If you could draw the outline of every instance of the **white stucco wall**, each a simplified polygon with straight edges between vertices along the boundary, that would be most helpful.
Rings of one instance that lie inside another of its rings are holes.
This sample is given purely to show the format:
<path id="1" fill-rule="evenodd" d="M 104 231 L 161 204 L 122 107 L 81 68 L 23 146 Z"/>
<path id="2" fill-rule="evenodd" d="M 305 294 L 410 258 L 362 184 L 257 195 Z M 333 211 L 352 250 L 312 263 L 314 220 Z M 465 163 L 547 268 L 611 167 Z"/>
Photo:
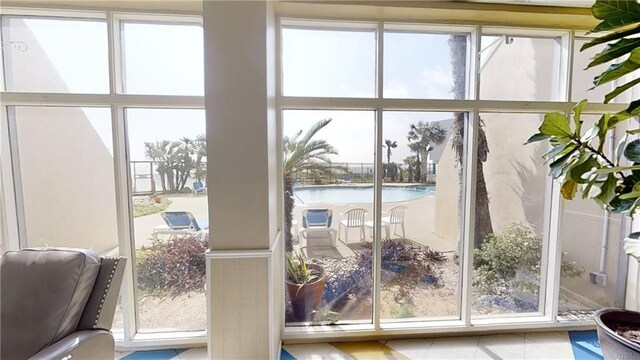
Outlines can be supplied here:
<path id="1" fill-rule="evenodd" d="M 542 236 L 544 224 L 545 199 L 549 190 L 546 185 L 547 169 L 541 158 L 546 146 L 542 143 L 524 146 L 524 142 L 536 132 L 544 114 L 521 114 L 485 113 L 481 115 L 490 152 L 484 166 L 484 172 L 490 204 L 490 213 L 494 232 L 499 232 L 508 224 L 514 222 L 531 224 Z M 560 233 L 562 248 L 567 254 L 564 259 L 577 262 L 585 268 L 585 275 L 579 278 L 561 279 L 562 293 L 580 300 L 586 299 L 602 306 L 614 306 L 618 262 L 620 217 L 615 215 L 610 222 L 608 249 L 605 268 L 609 285 L 603 287 L 590 283 L 589 272 L 598 271 L 603 223 L 603 211 L 590 201 L 576 201 L 564 203 Z M 557 86 L 553 80 L 557 53 L 552 42 L 533 41 L 515 37 L 513 44 L 503 44 L 483 69 L 481 75 L 481 98 L 486 99 L 531 100 L 551 100 Z M 458 208 L 458 191 L 457 170 L 453 165 L 454 154 L 448 145 L 438 165 L 436 195 L 436 233 L 451 241 L 458 241 Z M 573 75 L 579 77 L 573 84 L 582 84 L 586 82 L 583 78 L 591 75 L 577 72 Z"/>
<path id="2" fill-rule="evenodd" d="M 28 246 L 61 246 L 91 248 L 104 253 L 118 245 L 117 230 L 113 157 L 81 109 L 68 107 L 16 107 L 14 112 L 17 130 L 18 151 Z M 28 87 L 67 92 L 67 88 L 37 41 L 26 26 L 16 26 L 12 31 L 12 38 L 21 40 L 28 44 L 28 50 L 24 52 L 14 52 L 5 65 L 10 72 L 21 74 L 31 82 Z M 37 76 L 33 76 L 33 69 L 39 69 Z"/>

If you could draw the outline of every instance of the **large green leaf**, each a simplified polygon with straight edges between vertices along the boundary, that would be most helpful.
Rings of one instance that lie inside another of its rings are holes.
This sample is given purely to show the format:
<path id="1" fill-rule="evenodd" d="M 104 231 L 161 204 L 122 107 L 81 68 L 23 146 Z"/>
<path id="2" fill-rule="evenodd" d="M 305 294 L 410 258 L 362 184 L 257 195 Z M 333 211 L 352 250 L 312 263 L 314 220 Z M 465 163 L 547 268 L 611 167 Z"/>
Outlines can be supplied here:
<path id="1" fill-rule="evenodd" d="M 576 147 L 570 151 L 554 161 L 549 165 L 551 174 L 554 179 L 557 179 L 565 173 L 567 166 L 566 166 L 569 161 L 572 160 L 572 156 L 578 148 Z"/>
<path id="2" fill-rule="evenodd" d="M 588 143 L 589 142 L 597 136 L 598 136 L 599 129 L 597 125 L 598 124 L 595 124 L 585 132 L 580 141 L 584 143 Z"/>
<path id="3" fill-rule="evenodd" d="M 639 33 L 640 33 L 640 24 L 638 26 L 620 31 L 596 38 L 585 44 L 581 47 L 580 51 L 583 51 L 594 46 L 623 38 Z"/>
<path id="4" fill-rule="evenodd" d="M 569 200 L 575 199 L 574 198 L 578 188 L 578 184 L 574 181 L 570 179 L 569 179 L 565 181 L 561 187 L 561 193 L 564 199 Z"/>
<path id="5" fill-rule="evenodd" d="M 594 86 L 598 86 L 609 82 L 615 80 L 632 72 L 640 68 L 640 48 L 635 48 L 630 54 L 627 60 L 621 63 L 617 64 L 613 64 L 599 76 L 595 77 L 593 82 Z"/>
<path id="6" fill-rule="evenodd" d="M 603 182 L 592 182 L 588 184 L 583 193 L 583 198 L 585 198 L 585 192 L 586 194 L 586 198 L 594 199 L 601 195 Z"/>
<path id="7" fill-rule="evenodd" d="M 625 149 L 624 152 L 624 156 L 629 160 L 633 162 L 640 162 L 640 139 L 636 139 L 628 144 Z"/>
<path id="8" fill-rule="evenodd" d="M 594 17 L 603 21 L 595 27 L 592 31 L 595 32 L 608 30 L 631 24 L 640 21 L 640 5 L 634 1 L 630 0 L 597 0 L 591 9 Z"/>
<path id="9" fill-rule="evenodd" d="M 617 124 L 634 116 L 640 115 L 640 99 L 635 101 L 631 102 L 628 108 L 624 110 L 614 114 L 609 120 L 608 124 L 610 128 L 617 126 Z"/>
<path id="10" fill-rule="evenodd" d="M 605 97 L 604 103 L 608 103 L 617 96 L 640 82 L 640 77 L 638 78 L 633 80 L 623 85 L 616 87 L 612 92 L 608 93 Z"/>
<path id="11" fill-rule="evenodd" d="M 599 174 L 607 174 L 611 173 L 627 171 L 632 170 L 640 170 L 640 165 L 636 165 L 632 166 L 627 166 L 609 167 L 598 169 L 596 172 Z"/>
<path id="12" fill-rule="evenodd" d="M 573 149 L 576 145 L 573 143 L 569 143 L 565 144 L 561 144 L 552 148 L 552 149 L 543 155 L 543 159 L 547 159 L 547 161 L 552 160 L 558 155 L 562 156 L 563 155 L 567 152 Z"/>
<path id="13" fill-rule="evenodd" d="M 597 122 L 596 125 L 598 129 L 598 133 L 599 143 L 598 150 L 601 151 L 604 147 L 606 140 L 606 136 L 608 131 L 611 127 L 610 122 L 610 120 L 612 116 L 611 114 L 603 114 Z"/>
<path id="14" fill-rule="evenodd" d="M 620 163 L 628 140 L 629 134 L 625 133 L 625 134 L 620 140 L 617 146 L 616 151 L 616 155 L 614 161 L 614 162 L 617 167 Z"/>
<path id="15" fill-rule="evenodd" d="M 597 198 L 601 203 L 605 205 L 609 203 L 616 195 L 617 179 L 614 174 L 609 174 L 607 179 L 601 187 L 602 192 Z"/>
<path id="16" fill-rule="evenodd" d="M 588 178 L 583 177 L 584 174 L 590 171 L 595 168 L 598 168 L 600 164 L 598 162 L 594 157 L 588 156 L 584 161 L 578 164 L 573 166 L 569 172 L 569 177 L 578 183 L 584 184 L 589 182 Z"/>
<path id="17" fill-rule="evenodd" d="M 609 204 L 611 211 L 617 213 L 621 213 L 625 212 L 629 210 L 634 206 L 635 200 L 631 199 L 621 199 L 617 196 L 613 198 Z"/>
<path id="18" fill-rule="evenodd" d="M 531 136 L 524 145 L 544 140 L 549 139 L 550 136 L 539 133 L 538 133 Z"/>
<path id="19" fill-rule="evenodd" d="M 630 117 L 640 115 L 640 99 L 638 99 L 631 102 L 627 109 L 622 112 L 626 114 Z"/>
<path id="20" fill-rule="evenodd" d="M 625 193 L 620 195 L 619 197 L 621 200 L 634 199 L 639 198 L 640 196 L 640 191 L 633 191 L 631 192 Z"/>
<path id="21" fill-rule="evenodd" d="M 573 116 L 575 128 L 575 133 L 579 136 L 581 132 L 581 127 L 582 123 L 581 118 L 581 114 L 584 107 L 587 104 L 588 100 L 584 99 L 574 106 L 573 111 L 574 116 Z"/>
<path id="22" fill-rule="evenodd" d="M 626 254 L 635 257 L 639 262 L 640 260 L 640 241 L 638 238 L 639 233 L 633 233 L 624 239 L 624 243 L 623 247 Z"/>
<path id="23" fill-rule="evenodd" d="M 591 62 L 588 64 L 587 69 L 610 61 L 627 54 L 636 48 L 640 46 L 640 39 L 633 39 L 622 39 L 615 43 L 609 45 L 601 52 L 597 54 L 593 57 Z"/>
<path id="24" fill-rule="evenodd" d="M 551 113 L 547 113 L 544 118 L 543 123 L 540 125 L 539 130 L 541 134 L 551 136 L 566 137 L 570 137 L 572 134 L 569 124 L 569 120 L 564 114 L 557 112 L 553 112 Z"/>

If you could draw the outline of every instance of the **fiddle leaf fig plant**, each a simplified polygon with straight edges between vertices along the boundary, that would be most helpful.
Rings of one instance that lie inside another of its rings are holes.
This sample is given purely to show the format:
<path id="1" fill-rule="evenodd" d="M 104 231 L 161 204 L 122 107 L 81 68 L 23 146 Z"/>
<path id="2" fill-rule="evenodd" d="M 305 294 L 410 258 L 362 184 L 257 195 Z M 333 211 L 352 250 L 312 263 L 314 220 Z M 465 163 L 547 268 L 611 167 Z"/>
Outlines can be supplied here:
<path id="1" fill-rule="evenodd" d="M 549 165 L 551 177 L 561 181 L 561 195 L 568 200 L 574 199 L 579 192 L 583 198 L 592 199 L 611 211 L 631 214 L 640 204 L 640 140 L 628 141 L 628 133 L 618 143 L 618 150 L 611 158 L 603 151 L 609 132 L 614 130 L 619 121 L 616 115 L 604 114 L 588 131 L 582 132 L 581 112 L 587 101 L 583 100 L 573 108 L 573 122 L 563 113 L 556 112 L 546 114 L 537 132 L 526 143 L 548 140 L 552 148 L 543 157 Z"/>
<path id="2" fill-rule="evenodd" d="M 610 134 L 614 132 L 617 127 L 631 118 L 640 114 L 640 98 L 631 101 L 627 109 L 614 113 L 603 114 L 592 127 L 583 132 L 581 115 L 588 100 L 582 100 L 573 108 L 572 120 L 562 113 L 554 112 L 546 114 L 538 132 L 529 138 L 527 144 L 542 141 L 548 141 L 551 149 L 543 155 L 550 168 L 550 175 L 561 182 L 561 195 L 568 200 L 574 199 L 578 193 L 584 198 L 593 199 L 604 208 L 608 210 L 633 216 L 640 203 L 640 139 L 629 139 L 633 136 L 640 134 L 640 129 L 626 130 L 613 153 L 607 154 L 604 150 Z M 624 0 L 597 0 L 591 8 L 593 16 L 602 21 L 590 32 L 594 33 L 606 31 L 607 34 L 593 39 L 582 47 L 581 51 L 599 45 L 608 43 L 604 49 L 593 57 L 587 68 L 615 61 L 610 66 L 593 80 L 594 88 L 615 81 L 620 85 L 605 96 L 604 103 L 608 103 L 619 95 L 640 83 L 640 77 L 629 80 L 630 76 L 640 68 L 640 6 L 637 2 Z M 640 260 L 640 241 L 630 236 L 624 243 L 625 252 Z"/>

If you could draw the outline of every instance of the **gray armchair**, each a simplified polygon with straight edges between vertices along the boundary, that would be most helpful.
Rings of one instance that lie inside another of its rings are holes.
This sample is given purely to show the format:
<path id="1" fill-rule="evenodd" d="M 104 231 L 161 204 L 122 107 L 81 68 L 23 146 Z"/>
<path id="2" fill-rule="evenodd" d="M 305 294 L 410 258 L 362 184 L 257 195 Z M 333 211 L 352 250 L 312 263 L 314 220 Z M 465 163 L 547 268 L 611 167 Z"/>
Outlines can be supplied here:
<path id="1" fill-rule="evenodd" d="M 4 360 L 23 359 L 114 359 L 114 340 L 110 331 L 126 262 L 125 258 L 101 258 L 95 251 L 64 248 L 34 248 L 7 252 L 0 260 L 0 358 Z"/>

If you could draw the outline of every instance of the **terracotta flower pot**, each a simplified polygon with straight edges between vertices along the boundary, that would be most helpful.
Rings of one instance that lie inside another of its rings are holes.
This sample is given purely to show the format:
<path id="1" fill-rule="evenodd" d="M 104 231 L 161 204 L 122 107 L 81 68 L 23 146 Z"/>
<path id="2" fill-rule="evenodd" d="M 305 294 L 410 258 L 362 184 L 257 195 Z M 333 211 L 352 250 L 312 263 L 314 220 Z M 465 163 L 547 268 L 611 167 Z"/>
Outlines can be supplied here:
<path id="1" fill-rule="evenodd" d="M 640 313 L 631 311 L 613 308 L 606 308 L 598 310 L 594 314 L 594 319 L 596 323 L 598 336 L 605 359 L 640 359 L 640 345 L 632 341 L 626 339 L 615 332 L 611 327 L 623 326 L 640 330 Z"/>
<path id="2" fill-rule="evenodd" d="M 290 282 L 287 278 L 286 285 L 293 311 L 294 318 L 300 321 L 307 321 L 311 320 L 311 315 L 313 311 L 318 309 L 322 303 L 326 280 L 324 269 L 316 264 L 309 264 L 308 267 L 318 270 L 322 274 L 320 278 L 312 282 L 304 284 L 298 284 Z"/>

